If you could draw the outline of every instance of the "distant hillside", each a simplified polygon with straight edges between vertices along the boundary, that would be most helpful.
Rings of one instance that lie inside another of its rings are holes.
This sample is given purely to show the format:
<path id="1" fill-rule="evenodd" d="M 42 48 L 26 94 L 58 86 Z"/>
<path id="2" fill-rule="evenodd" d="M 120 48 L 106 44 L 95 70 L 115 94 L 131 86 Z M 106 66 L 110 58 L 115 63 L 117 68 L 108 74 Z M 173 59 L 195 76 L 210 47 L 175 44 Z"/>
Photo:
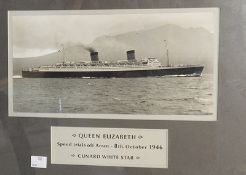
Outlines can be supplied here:
<path id="1" fill-rule="evenodd" d="M 213 48 L 215 36 L 202 28 L 194 28 L 188 29 L 173 25 L 165 25 L 160 27 L 148 30 L 135 31 L 113 36 L 102 36 L 95 39 L 89 46 L 99 52 L 100 60 L 106 60 L 113 61 L 126 59 L 126 51 L 133 49 L 135 50 L 137 59 L 152 57 L 157 57 L 164 65 L 166 62 L 166 52 L 164 40 L 168 40 L 169 55 L 171 64 L 201 64 L 205 65 L 205 72 L 212 72 L 213 59 L 214 48 Z M 20 74 L 21 69 L 46 64 L 51 64 L 62 61 L 62 57 L 61 52 L 54 53 L 38 57 L 30 58 L 18 58 L 14 59 L 14 74 Z M 79 44 L 75 44 L 65 48 L 65 53 L 67 60 L 74 61 L 84 60 L 86 61 L 90 60 L 90 55 L 83 45 Z"/>

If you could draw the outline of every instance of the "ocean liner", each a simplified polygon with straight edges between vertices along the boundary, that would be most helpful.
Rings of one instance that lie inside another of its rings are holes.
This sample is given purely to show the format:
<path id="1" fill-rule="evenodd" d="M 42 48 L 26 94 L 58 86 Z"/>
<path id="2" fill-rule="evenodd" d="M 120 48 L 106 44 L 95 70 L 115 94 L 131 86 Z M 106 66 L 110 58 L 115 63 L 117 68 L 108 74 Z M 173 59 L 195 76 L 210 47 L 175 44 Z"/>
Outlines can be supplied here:
<path id="1" fill-rule="evenodd" d="M 155 58 L 142 59 L 138 61 L 135 56 L 135 50 L 131 50 L 127 51 L 127 60 L 119 60 L 115 62 L 101 61 L 99 59 L 98 53 L 91 49 L 90 53 L 91 61 L 86 61 L 76 62 L 66 61 L 64 54 L 64 47 L 63 49 L 63 62 L 50 65 L 45 65 L 37 67 L 30 68 L 26 70 L 22 70 L 22 77 L 27 78 L 90 78 L 124 78 L 139 77 L 162 76 L 186 76 L 188 77 L 201 76 L 204 66 L 200 65 L 182 65 L 174 66 L 169 63 L 168 49 L 166 50 L 167 64 L 163 65 Z"/>

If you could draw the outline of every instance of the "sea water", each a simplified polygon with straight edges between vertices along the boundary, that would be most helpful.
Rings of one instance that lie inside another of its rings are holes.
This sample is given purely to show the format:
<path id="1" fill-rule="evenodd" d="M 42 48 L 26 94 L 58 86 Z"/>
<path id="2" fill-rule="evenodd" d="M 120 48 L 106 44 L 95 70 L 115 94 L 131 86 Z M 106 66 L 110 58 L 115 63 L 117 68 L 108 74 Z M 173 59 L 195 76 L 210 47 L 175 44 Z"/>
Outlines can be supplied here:
<path id="1" fill-rule="evenodd" d="M 28 78 L 14 79 L 13 86 L 13 100 L 14 112 L 51 113 L 71 113 L 94 114 L 149 114 L 172 115 L 207 115 L 213 113 L 214 97 L 214 83 L 212 75 L 204 75 L 201 77 L 158 77 L 136 78 L 113 78 L 95 79 L 73 78 Z"/>

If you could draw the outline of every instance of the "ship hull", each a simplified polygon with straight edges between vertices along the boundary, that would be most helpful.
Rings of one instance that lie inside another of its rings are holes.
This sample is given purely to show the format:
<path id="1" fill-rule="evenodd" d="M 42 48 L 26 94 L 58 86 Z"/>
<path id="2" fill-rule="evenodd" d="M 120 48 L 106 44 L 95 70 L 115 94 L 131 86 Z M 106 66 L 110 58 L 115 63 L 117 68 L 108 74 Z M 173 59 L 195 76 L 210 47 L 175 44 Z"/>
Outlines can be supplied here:
<path id="1" fill-rule="evenodd" d="M 201 76 L 204 67 L 202 66 L 195 66 L 193 67 L 171 67 L 160 69 L 139 70 L 116 71 L 63 71 L 56 71 L 58 72 L 53 71 L 49 71 L 45 72 L 46 71 L 22 71 L 22 77 L 27 78 L 125 78 L 144 77 L 165 76 Z"/>

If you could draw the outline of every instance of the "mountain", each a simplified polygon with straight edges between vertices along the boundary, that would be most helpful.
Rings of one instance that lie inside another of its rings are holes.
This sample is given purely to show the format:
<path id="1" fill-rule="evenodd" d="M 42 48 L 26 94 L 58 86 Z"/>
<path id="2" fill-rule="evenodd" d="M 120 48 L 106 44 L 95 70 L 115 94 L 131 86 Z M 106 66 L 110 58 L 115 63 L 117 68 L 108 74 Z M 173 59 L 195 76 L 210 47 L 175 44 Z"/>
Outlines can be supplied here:
<path id="1" fill-rule="evenodd" d="M 134 31 L 112 36 L 102 36 L 97 38 L 90 44 L 86 47 L 91 47 L 98 51 L 100 60 L 107 60 L 109 61 L 126 60 L 126 50 L 135 50 L 137 59 L 141 59 L 151 57 L 157 57 L 164 65 L 166 62 L 166 48 L 164 40 L 167 40 L 170 60 L 170 63 L 174 65 L 181 64 L 203 64 L 205 67 L 205 72 L 211 73 L 213 70 L 213 62 L 215 49 L 214 47 L 215 38 L 213 34 L 202 28 L 184 28 L 174 25 L 169 24 L 160 27 L 147 30 Z M 25 68 L 42 65 L 53 64 L 62 61 L 62 52 L 57 52 L 42 56 L 31 58 L 14 58 L 14 74 L 19 74 L 23 68 Z M 90 59 L 90 55 L 86 48 L 81 44 L 75 44 L 65 48 L 65 56 L 67 60 L 72 61 L 82 61 L 80 60 L 89 61 Z"/>

